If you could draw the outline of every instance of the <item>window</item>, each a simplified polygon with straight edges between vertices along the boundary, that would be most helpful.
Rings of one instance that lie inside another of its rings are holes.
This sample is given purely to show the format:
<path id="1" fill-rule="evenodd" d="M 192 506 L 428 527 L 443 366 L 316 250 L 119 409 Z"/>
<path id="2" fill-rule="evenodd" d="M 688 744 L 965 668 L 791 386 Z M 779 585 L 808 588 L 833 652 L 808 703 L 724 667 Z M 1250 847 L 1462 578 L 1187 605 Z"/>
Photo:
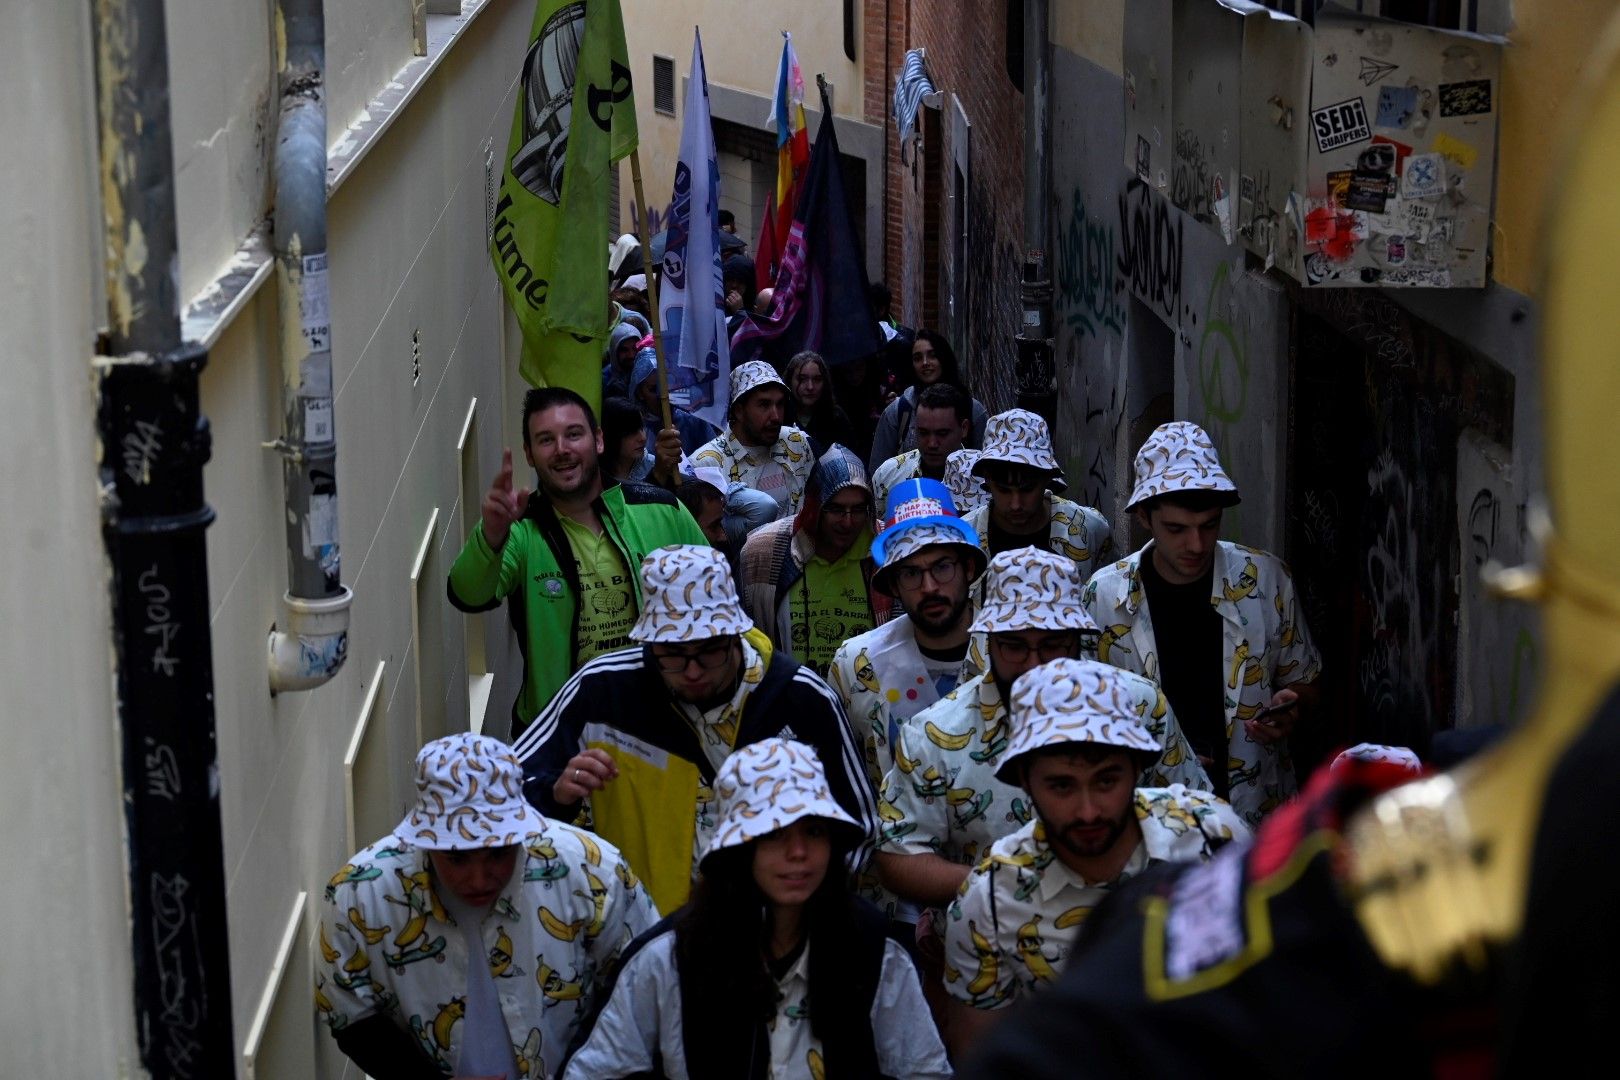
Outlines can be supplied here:
<path id="1" fill-rule="evenodd" d="M 1024 89 L 1024 0 L 1005 0 L 1004 19 L 1004 60 L 1007 77 L 1014 87 L 1021 93 Z"/>
<path id="2" fill-rule="evenodd" d="M 1495 34 L 1506 34 L 1512 25 L 1511 0 L 1340 0 L 1344 5 L 1360 13 L 1443 29 Z M 1322 6 L 1323 0 L 1262 0 L 1266 7 L 1292 15 L 1308 22 L 1313 22 L 1316 11 Z"/>
<path id="3" fill-rule="evenodd" d="M 654 55 L 653 60 L 653 106 L 656 112 L 671 116 L 675 115 L 675 67 L 673 58 Z"/>

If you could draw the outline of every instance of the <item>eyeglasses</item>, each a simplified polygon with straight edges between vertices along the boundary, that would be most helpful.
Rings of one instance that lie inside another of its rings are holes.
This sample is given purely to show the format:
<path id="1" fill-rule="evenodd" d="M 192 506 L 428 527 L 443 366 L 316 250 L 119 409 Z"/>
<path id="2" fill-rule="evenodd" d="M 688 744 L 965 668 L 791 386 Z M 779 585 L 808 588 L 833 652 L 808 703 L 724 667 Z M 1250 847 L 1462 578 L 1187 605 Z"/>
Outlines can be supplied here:
<path id="1" fill-rule="evenodd" d="M 715 670 L 722 666 L 730 656 L 733 643 L 728 639 L 722 639 L 690 651 L 668 650 L 664 647 L 655 647 L 654 656 L 662 672 L 670 674 L 680 674 L 685 672 L 690 664 L 695 660 L 702 670 Z"/>
<path id="2" fill-rule="evenodd" d="M 951 556 L 946 556 L 927 566 L 910 566 L 904 565 L 897 567 L 894 573 L 895 579 L 902 589 L 911 590 L 920 586 L 926 573 L 935 583 L 941 585 L 949 584 L 955 577 L 959 566 L 959 560 Z"/>
<path id="3" fill-rule="evenodd" d="M 1041 638 L 1033 647 L 1025 638 L 995 634 L 990 637 L 991 645 L 1003 660 L 1010 664 L 1022 664 L 1034 653 L 1041 663 L 1047 663 L 1059 658 L 1075 656 L 1078 650 L 1079 635 L 1073 634 Z"/>
<path id="4" fill-rule="evenodd" d="M 863 504 L 854 507 L 829 505 L 822 507 L 821 512 L 824 516 L 850 519 L 864 517 L 870 515 L 870 504 Z"/>

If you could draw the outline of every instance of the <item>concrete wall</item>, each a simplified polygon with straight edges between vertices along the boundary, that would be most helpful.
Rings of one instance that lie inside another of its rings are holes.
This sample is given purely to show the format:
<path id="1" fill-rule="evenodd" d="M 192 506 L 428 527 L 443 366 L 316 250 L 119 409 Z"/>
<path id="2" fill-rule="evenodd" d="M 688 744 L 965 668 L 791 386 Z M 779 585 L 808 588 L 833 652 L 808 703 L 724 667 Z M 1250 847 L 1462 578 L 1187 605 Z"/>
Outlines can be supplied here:
<path id="1" fill-rule="evenodd" d="M 345 143 L 352 162 L 328 205 L 344 579 L 356 592 L 347 665 L 333 682 L 312 692 L 269 695 L 265 645 L 285 588 L 281 465 L 261 444 L 276 435 L 282 410 L 273 282 L 263 285 L 218 332 L 201 385 L 214 440 L 205 489 L 219 517 L 207 535 L 235 1038 L 257 1077 L 356 1076 L 315 1021 L 310 988 L 316 902 L 327 879 L 351 851 L 394 825 L 409 794 L 409 765 L 421 741 L 483 720 L 485 705 L 499 734 L 516 688 L 516 653 L 500 613 L 480 617 L 489 676 L 470 680 L 466 619 L 444 602 L 444 574 L 461 544 L 484 487 L 517 430 L 516 344 L 485 249 L 486 158 L 504 149 L 533 4 L 518 0 L 480 2 L 453 48 L 412 60 L 409 2 L 370 0 L 330 6 L 331 141 Z M 0 61 L 16 82 L 0 179 L 0 237 L 17 258 L 0 295 L 0 399 L 23 404 L 3 431 L 0 492 L 16 526 L 5 533 L 8 647 L 0 652 L 0 711 L 11 723 L 0 801 L 15 823 L 3 850 L 16 898 L 2 945 L 11 977 L 0 983 L 8 1074 L 115 1077 L 134 1073 L 130 961 L 105 567 L 96 497 L 94 404 L 89 365 L 100 310 L 89 4 L 7 5 L 0 15 Z M 183 292 L 218 297 L 216 275 L 264 215 L 274 92 L 267 6 L 223 10 L 181 0 L 170 4 Z M 72 1025 L 39 1023 L 39 984 L 21 973 L 50 972 L 49 1000 L 72 1011 Z M 360 156 L 348 121 L 392 111 L 398 115 Z M 433 20 L 429 40 L 445 40 L 459 21 Z M 471 433 L 457 451 L 474 398 Z"/>
<path id="2" fill-rule="evenodd" d="M 1129 176 L 1122 165 L 1123 126 L 1121 77 L 1111 70 L 1055 44 L 1053 66 L 1054 170 L 1053 266 L 1060 388 L 1058 422 L 1074 495 L 1110 516 L 1123 543 L 1133 527 L 1124 510 L 1133 482 L 1132 457 L 1151 427 L 1170 418 L 1192 419 L 1208 429 L 1246 500 L 1227 520 L 1227 536 L 1267 548 L 1282 548 L 1288 339 L 1287 293 L 1282 284 L 1246 270 L 1241 251 Z"/>
<path id="3" fill-rule="evenodd" d="M 1125 541 L 1131 456 L 1152 424 L 1172 416 L 1193 419 L 1210 430 L 1246 501 L 1228 521 L 1228 534 L 1321 565 L 1330 546 L 1344 589 L 1318 588 L 1317 609 L 1347 653 L 1342 692 L 1358 701 L 1360 730 L 1335 734 L 1418 738 L 1437 726 L 1516 722 L 1532 701 L 1540 638 L 1533 612 L 1489 598 L 1479 572 L 1489 559 L 1510 564 L 1530 555 L 1527 524 L 1541 487 L 1541 424 L 1534 327 L 1535 239 L 1545 200 L 1557 189 L 1558 148 L 1578 121 L 1578 81 L 1612 5 L 1517 0 L 1505 65 L 1493 249 L 1496 282 L 1485 290 L 1309 292 L 1252 268 L 1239 250 L 1129 178 L 1123 163 L 1123 0 L 1082 0 L 1053 6 L 1054 257 L 1060 394 L 1059 439 L 1076 492 L 1111 516 Z M 1318 444 L 1343 418 L 1306 416 L 1327 385 L 1315 377 L 1328 365 L 1354 366 L 1333 403 L 1367 418 L 1342 461 Z"/>

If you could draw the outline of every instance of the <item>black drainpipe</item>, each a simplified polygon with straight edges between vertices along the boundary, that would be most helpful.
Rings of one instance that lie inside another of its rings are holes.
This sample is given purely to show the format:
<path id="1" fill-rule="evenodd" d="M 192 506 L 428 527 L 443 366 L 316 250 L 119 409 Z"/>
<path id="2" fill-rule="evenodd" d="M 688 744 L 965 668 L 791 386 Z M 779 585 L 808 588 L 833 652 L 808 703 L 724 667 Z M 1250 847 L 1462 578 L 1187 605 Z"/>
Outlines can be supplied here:
<path id="1" fill-rule="evenodd" d="M 1047 253 L 1051 204 L 1048 0 L 1023 0 L 1024 185 L 1024 258 L 1020 283 L 1020 317 L 1015 368 L 1018 407 L 1034 411 L 1055 426 L 1057 404 L 1053 333 L 1053 290 Z"/>
<path id="2" fill-rule="evenodd" d="M 214 515 L 203 495 L 203 467 L 210 454 L 210 433 L 200 409 L 199 378 L 207 352 L 180 339 L 173 163 L 163 0 L 92 0 L 109 325 L 97 362 L 104 536 L 111 566 L 118 724 L 120 729 L 132 924 L 135 1025 L 142 1068 L 154 1078 L 232 1077 L 235 1063 L 214 711 L 205 532 Z"/>

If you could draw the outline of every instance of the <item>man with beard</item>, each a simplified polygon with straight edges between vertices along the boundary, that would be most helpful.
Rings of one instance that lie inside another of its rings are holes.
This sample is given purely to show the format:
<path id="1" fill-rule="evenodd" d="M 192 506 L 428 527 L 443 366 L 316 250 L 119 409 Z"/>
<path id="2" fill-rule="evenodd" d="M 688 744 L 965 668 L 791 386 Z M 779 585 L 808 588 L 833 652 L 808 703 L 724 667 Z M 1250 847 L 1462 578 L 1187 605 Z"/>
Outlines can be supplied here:
<path id="1" fill-rule="evenodd" d="M 954 692 L 900 727 L 893 765 L 880 788 L 885 821 L 875 863 L 883 883 L 905 899 L 942 910 L 957 894 L 970 871 L 997 841 L 1030 821 L 1032 812 L 1022 789 L 995 776 L 1012 737 L 1006 697 L 1019 676 L 1058 658 L 1080 658 L 1084 641 L 1098 632 L 1081 602 L 1084 581 L 1078 567 L 1066 557 L 1028 547 L 995 555 L 983 579 L 984 599 L 970 630 L 986 635 L 990 670 L 959 685 Z M 1121 672 L 1117 677 L 1133 693 L 1134 713 L 1163 750 L 1135 779 L 1146 786 L 1181 784 L 1199 791 L 1211 787 L 1157 684 L 1133 673 Z M 947 797 L 941 798 L 927 775 L 949 780 Z"/>
<path id="2" fill-rule="evenodd" d="M 1158 758 L 1163 748 L 1139 717 L 1137 687 L 1116 669 L 1094 661 L 1060 658 L 1035 668 L 1014 681 L 1009 708 L 1011 739 L 995 773 L 998 780 L 1022 787 L 1034 812 L 1033 821 L 991 845 L 987 856 L 971 873 L 946 917 L 945 988 L 951 999 L 947 1034 L 959 1059 L 1008 1005 L 1053 980 L 1061 969 L 1089 913 L 1111 890 L 1157 864 L 1206 860 L 1230 840 L 1248 837 L 1248 829 L 1227 804 L 1212 795 L 1178 785 L 1136 788 L 1136 776 Z"/>
<path id="3" fill-rule="evenodd" d="M 579 395 L 565 387 L 530 388 L 523 402 L 524 457 L 537 474 L 539 491 L 514 490 L 510 450 L 482 503 L 481 516 L 448 574 L 448 596 L 453 606 L 470 613 L 489 611 L 510 595 L 514 601 L 511 616 L 524 659 L 524 676 L 513 710 L 512 735 L 517 736 L 579 665 L 601 653 L 624 646 L 642 601 L 633 570 L 650 551 L 674 543 L 704 544 L 704 534 L 670 491 L 628 482 L 604 489 L 597 458 L 603 451 L 602 435 L 592 408 Z"/>
<path id="4" fill-rule="evenodd" d="M 972 609 L 969 588 L 987 564 L 973 530 L 958 517 L 948 491 L 937 481 L 921 479 L 902 482 L 891 495 L 886 526 L 872 542 L 871 552 L 876 565 L 872 586 L 899 600 L 907 612 L 844 643 L 834 655 L 827 673 L 866 749 L 867 768 L 875 787 L 892 762 L 892 750 L 900 725 L 955 689 L 968 649 Z"/>
<path id="5" fill-rule="evenodd" d="M 851 871 L 861 868 L 876 837 L 876 797 L 861 764 L 859 749 L 836 694 L 815 673 L 776 648 L 743 611 L 725 556 L 709 547 L 673 546 L 653 551 L 639 567 L 643 606 L 629 636 L 636 646 L 600 656 L 581 667 L 513 748 L 523 763 L 525 797 L 548 816 L 570 821 L 582 815 L 594 830 L 619 848 L 665 915 L 686 901 L 697 859 L 716 827 L 711 786 L 718 768 L 735 748 L 775 736 L 811 744 L 826 767 L 832 795 L 868 834 L 850 854 Z"/>
<path id="6" fill-rule="evenodd" d="M 730 376 L 730 403 L 727 429 L 692 455 L 694 467 L 711 466 L 720 468 L 729 482 L 742 484 L 771 496 L 779 507 L 778 517 L 797 515 L 815 458 L 807 435 L 796 427 L 784 426 L 785 404 L 788 388 L 768 362 L 752 360 L 733 369 Z"/>

